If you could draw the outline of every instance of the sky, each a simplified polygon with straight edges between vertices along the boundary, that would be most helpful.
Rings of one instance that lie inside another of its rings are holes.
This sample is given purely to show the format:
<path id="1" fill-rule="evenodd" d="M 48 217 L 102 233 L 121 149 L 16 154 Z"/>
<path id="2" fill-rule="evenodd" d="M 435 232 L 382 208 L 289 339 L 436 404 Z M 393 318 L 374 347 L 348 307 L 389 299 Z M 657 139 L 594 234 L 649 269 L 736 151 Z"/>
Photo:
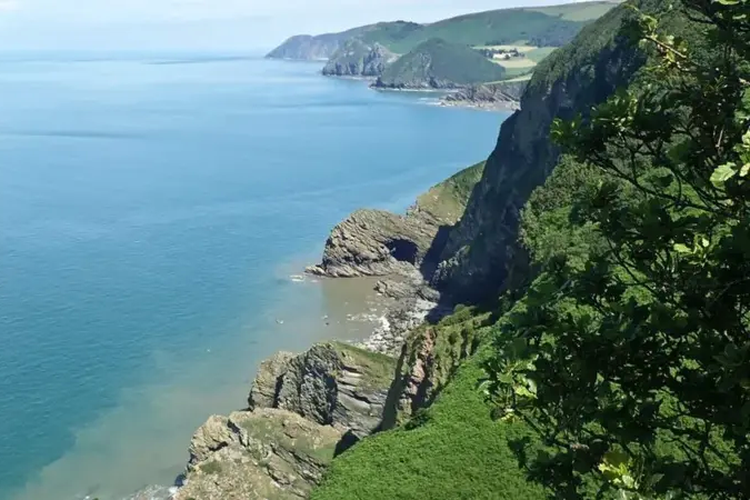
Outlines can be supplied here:
<path id="1" fill-rule="evenodd" d="M 565 0 L 47 0 L 0 0 L 0 50 L 17 49 L 73 49 L 77 50 L 114 49 L 155 49 L 264 50 L 277 45 L 291 35 L 302 33 L 316 34 L 344 29 L 373 22 L 401 19 L 420 22 L 429 22 L 470 12 L 510 7 L 547 5 L 567 2 Z"/>

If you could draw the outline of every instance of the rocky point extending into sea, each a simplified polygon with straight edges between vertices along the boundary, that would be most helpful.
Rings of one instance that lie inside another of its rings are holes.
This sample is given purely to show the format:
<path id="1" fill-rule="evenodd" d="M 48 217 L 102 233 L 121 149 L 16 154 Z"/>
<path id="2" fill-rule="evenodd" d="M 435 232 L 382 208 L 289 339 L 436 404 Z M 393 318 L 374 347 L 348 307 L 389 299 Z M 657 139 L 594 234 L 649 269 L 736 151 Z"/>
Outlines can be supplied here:
<path id="1" fill-rule="evenodd" d="M 481 176 L 484 165 L 480 164 L 463 171 L 427 192 L 403 215 L 377 210 L 357 210 L 334 228 L 327 241 L 321 262 L 305 271 L 322 279 L 355 279 L 361 277 L 379 277 L 374 290 L 392 300 L 379 325 L 367 338 L 355 343 L 332 341 L 314 346 L 300 354 L 281 352 L 262 363 L 250 389 L 246 409 L 224 416 L 212 416 L 195 434 L 190 445 L 190 461 L 173 500 L 303 499 L 322 478 L 325 468 L 334 457 L 364 437 L 378 430 L 392 427 L 400 417 L 416 409 L 424 398 L 430 355 L 428 347 L 412 353 L 407 348 L 407 336 L 427 321 L 432 321 L 451 311 L 442 301 L 440 293 L 430 286 L 428 279 L 437 264 L 434 259 L 440 252 L 446 230 L 458 222 L 473 186 Z M 416 358 L 413 369 L 405 370 L 407 357 Z"/>

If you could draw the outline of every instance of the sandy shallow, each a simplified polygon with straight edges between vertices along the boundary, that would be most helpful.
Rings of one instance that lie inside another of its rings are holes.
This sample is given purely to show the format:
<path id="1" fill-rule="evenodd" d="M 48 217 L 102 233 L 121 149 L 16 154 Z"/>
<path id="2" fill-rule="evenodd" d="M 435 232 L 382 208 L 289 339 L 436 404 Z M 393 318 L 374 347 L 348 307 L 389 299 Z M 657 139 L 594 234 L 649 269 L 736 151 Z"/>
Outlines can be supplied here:
<path id="1" fill-rule="evenodd" d="M 366 278 L 332 280 L 294 274 L 279 277 L 279 285 L 274 292 L 273 306 L 264 311 L 261 317 L 238 318 L 236 332 L 213 345 L 189 352 L 187 357 L 178 357 L 172 352 L 153 352 L 148 382 L 122 391 L 118 405 L 101 414 L 98 419 L 75 433 L 75 443 L 70 451 L 44 469 L 38 477 L 15 496 L 13 500 L 78 499 L 121 500 L 159 500 L 168 498 L 174 479 L 182 472 L 188 457 L 187 450 L 192 432 L 213 413 L 226 413 L 244 407 L 251 382 L 260 361 L 278 350 L 301 351 L 316 342 L 334 339 L 356 342 L 366 339 L 381 323 L 384 309 L 394 302 L 377 294 L 373 288 L 378 279 Z"/>

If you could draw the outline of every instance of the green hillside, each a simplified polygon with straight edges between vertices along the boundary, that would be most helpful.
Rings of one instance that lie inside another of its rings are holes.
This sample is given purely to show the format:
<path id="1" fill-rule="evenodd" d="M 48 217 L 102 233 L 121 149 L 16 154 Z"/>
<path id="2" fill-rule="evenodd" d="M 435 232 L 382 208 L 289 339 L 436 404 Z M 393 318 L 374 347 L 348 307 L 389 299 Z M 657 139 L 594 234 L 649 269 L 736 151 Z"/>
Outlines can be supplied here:
<path id="1" fill-rule="evenodd" d="M 502 66 L 493 63 L 476 51 L 466 46 L 450 43 L 440 39 L 431 39 L 424 42 L 386 68 L 375 86 L 383 88 L 411 88 L 415 89 L 424 88 L 452 88 L 485 82 L 500 80 L 505 76 L 506 70 Z"/>
<path id="2" fill-rule="evenodd" d="M 560 46 L 571 40 L 587 22 L 606 12 L 616 4 L 605 2 L 596 2 L 535 9 L 508 9 L 483 12 L 461 16 L 434 23 L 413 31 L 400 40 L 377 40 L 397 53 L 405 53 L 418 44 L 431 38 L 440 38 L 453 43 L 468 45 L 490 45 L 509 44 L 521 41 L 526 41 L 535 46 Z"/>
<path id="3" fill-rule="evenodd" d="M 298 58 L 305 59 L 320 58 L 324 53 L 329 58 L 346 40 L 357 37 L 369 44 L 379 43 L 396 54 L 405 54 L 426 41 L 436 38 L 463 45 L 493 45 L 526 42 L 532 45 L 559 47 L 571 40 L 586 24 L 599 17 L 615 6 L 617 2 L 596 1 L 537 8 L 502 9 L 459 16 L 430 24 L 420 24 L 402 21 L 378 23 L 352 29 L 345 32 L 321 35 L 314 37 L 308 35 L 293 37 L 269 54 L 269 58 Z M 315 50 L 315 57 L 305 54 L 305 50 Z"/>

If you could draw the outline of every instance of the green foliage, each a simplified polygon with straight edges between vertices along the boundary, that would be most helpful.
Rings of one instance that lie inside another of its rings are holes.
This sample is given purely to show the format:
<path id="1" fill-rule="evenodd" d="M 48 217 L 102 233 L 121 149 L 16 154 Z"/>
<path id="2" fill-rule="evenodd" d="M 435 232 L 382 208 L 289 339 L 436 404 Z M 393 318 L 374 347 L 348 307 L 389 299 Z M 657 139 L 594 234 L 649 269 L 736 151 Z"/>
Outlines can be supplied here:
<path id="1" fill-rule="evenodd" d="M 502 66 L 493 63 L 477 52 L 468 47 L 447 42 L 441 39 L 431 39 L 424 42 L 386 68 L 379 80 L 379 86 L 398 88 L 427 86 L 436 87 L 442 87 L 459 86 L 499 80 L 503 78 L 506 72 Z"/>
<path id="2" fill-rule="evenodd" d="M 376 40 L 398 53 L 406 53 L 418 45 L 432 38 L 440 38 L 453 43 L 469 46 L 476 45 L 495 45 L 510 44 L 523 40 L 538 46 L 561 46 L 573 39 L 585 24 L 612 8 L 615 4 L 607 2 L 590 2 L 548 8 L 524 9 L 508 9 L 489 11 L 461 16 L 426 25 L 420 30 L 415 30 L 401 40 L 392 43 L 382 40 Z"/>
<path id="3" fill-rule="evenodd" d="M 222 464 L 216 461 L 212 461 L 201 465 L 200 468 L 201 471 L 206 474 L 220 474 L 222 470 Z"/>
<path id="4" fill-rule="evenodd" d="M 507 498 L 517 500 L 533 500 L 545 498 L 542 488 L 527 482 L 522 471 L 517 467 L 514 453 L 508 443 L 534 439 L 526 426 L 517 422 L 499 422 L 490 417 L 491 408 L 478 388 L 478 381 L 484 376 L 480 359 L 473 359 L 463 365 L 453 380 L 429 409 L 419 413 L 408 426 L 366 438 L 352 449 L 335 459 L 321 486 L 314 490 L 311 499 L 316 500 L 346 500 L 439 498 L 475 500 Z"/>
<path id="5" fill-rule="evenodd" d="M 418 198 L 417 205 L 419 209 L 428 213 L 440 221 L 451 225 L 456 223 L 463 213 L 475 186 L 480 180 L 483 174 L 485 162 L 481 162 L 459 172 L 448 179 L 436 185 Z"/>
<path id="6" fill-rule="evenodd" d="M 543 270 L 524 299 L 503 319 L 495 344 L 495 355 L 487 364 L 490 391 L 504 420 L 521 419 L 533 428 L 547 446 L 519 449 L 520 461 L 532 479 L 552 489 L 557 497 L 652 498 L 750 498 L 750 187 L 746 182 L 750 167 L 750 3 L 745 0 L 683 0 L 679 16 L 691 19 L 690 38 L 678 36 L 675 12 L 643 14 L 636 11 L 623 18 L 631 36 L 635 34 L 652 62 L 630 89 L 619 92 L 585 118 L 555 124 L 553 135 L 570 154 L 544 188 L 535 193 L 524 213 L 524 240 Z"/>

